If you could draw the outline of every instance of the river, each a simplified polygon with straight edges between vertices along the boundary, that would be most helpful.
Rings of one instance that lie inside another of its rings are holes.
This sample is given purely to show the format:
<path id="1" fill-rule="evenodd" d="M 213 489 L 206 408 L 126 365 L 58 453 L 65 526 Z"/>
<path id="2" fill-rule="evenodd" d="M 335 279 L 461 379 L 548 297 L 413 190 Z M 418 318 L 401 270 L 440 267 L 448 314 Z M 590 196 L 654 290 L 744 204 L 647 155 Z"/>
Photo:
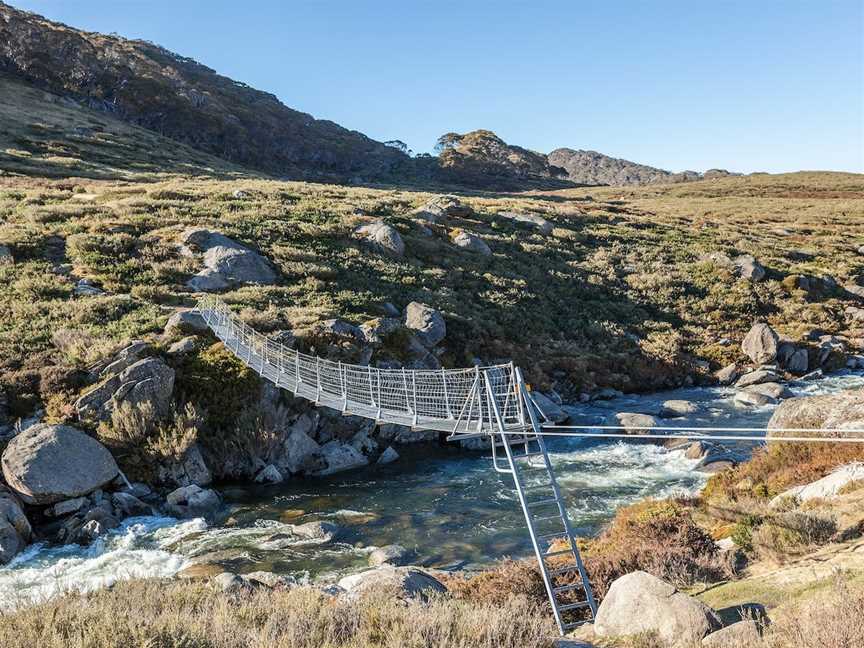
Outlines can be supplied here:
<path id="1" fill-rule="evenodd" d="M 131 518 L 89 547 L 33 545 L 0 570 L 0 607 L 11 607 L 21 602 L 39 600 L 69 589 L 88 590 L 109 585 L 121 579 L 170 576 L 197 562 L 215 563 L 235 573 L 264 570 L 293 575 L 301 581 L 326 582 L 365 567 L 371 547 L 397 543 L 415 552 L 415 564 L 448 569 L 480 567 L 504 556 L 524 557 L 532 551 L 511 483 L 492 469 L 488 453 L 425 445 L 401 447 L 400 461 L 321 479 L 296 480 L 273 486 L 220 485 L 227 507 L 222 525 L 209 525 L 202 519 L 180 521 L 164 517 Z M 685 458 L 683 450 L 668 451 L 656 445 L 608 440 L 557 438 L 547 442 L 575 529 L 581 534 L 593 534 L 612 517 L 617 507 L 648 497 L 693 494 L 703 486 L 708 476 L 694 469 L 699 461 Z M 731 388 L 691 388 L 647 395 L 626 396 L 567 408 L 576 420 L 599 425 L 611 411 L 656 413 L 664 399 L 686 399 L 702 405 L 703 413 L 669 422 L 681 426 L 765 426 L 774 407 L 742 408 L 733 404 Z M 345 528 L 337 543 L 272 541 L 270 537 L 297 524 L 315 520 L 330 520 Z M 789 384 L 795 395 L 820 394 L 864 385 L 863 375 L 846 372 L 818 380 Z M 753 444 L 739 443 L 734 449 L 746 453 Z"/>

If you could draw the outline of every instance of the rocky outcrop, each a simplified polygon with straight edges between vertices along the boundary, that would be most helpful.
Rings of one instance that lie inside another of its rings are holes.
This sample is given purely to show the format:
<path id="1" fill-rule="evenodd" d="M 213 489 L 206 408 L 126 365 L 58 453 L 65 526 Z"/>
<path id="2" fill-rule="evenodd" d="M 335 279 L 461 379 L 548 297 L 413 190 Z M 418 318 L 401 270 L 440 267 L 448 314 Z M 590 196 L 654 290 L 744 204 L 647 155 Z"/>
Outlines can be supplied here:
<path id="1" fill-rule="evenodd" d="M 773 362 L 777 355 L 779 342 L 779 338 L 772 328 L 767 323 L 755 323 L 745 337 L 742 343 L 742 350 L 755 364 L 763 364 Z"/>
<path id="2" fill-rule="evenodd" d="M 118 467 L 109 451 L 97 441 L 79 430 L 70 426 L 38 424 L 17 435 L 8 445 L 2 455 L 2 465 L 3 475 L 8 485 L 28 504 L 46 505 L 82 496 L 92 492 L 118 477 Z"/>
<path id="3" fill-rule="evenodd" d="M 31 526 L 18 499 L 12 492 L 0 485 L 0 565 L 6 564 L 20 552 L 31 539 L 32 531 Z"/>
<path id="4" fill-rule="evenodd" d="M 369 461 L 367 457 L 359 450 L 352 445 L 344 444 L 339 441 L 334 439 L 321 446 L 320 451 L 325 467 L 315 472 L 316 475 L 323 476 L 368 465 Z"/>
<path id="5" fill-rule="evenodd" d="M 403 256 L 405 251 L 405 244 L 399 232 L 392 226 L 382 221 L 378 221 L 357 227 L 354 231 L 354 236 L 359 239 L 369 244 L 372 249 L 380 253 L 397 258 Z"/>
<path id="6" fill-rule="evenodd" d="M 509 221 L 521 229 L 535 231 L 545 236 L 550 235 L 554 228 L 553 224 L 539 215 L 528 213 L 504 211 L 497 214 L 499 218 Z"/>
<path id="7" fill-rule="evenodd" d="M 612 157 L 590 150 L 575 150 L 567 148 L 559 148 L 548 154 L 547 158 L 550 164 L 566 170 L 568 179 L 580 184 L 595 185 L 631 185 L 678 182 L 701 179 L 700 174 L 690 171 L 675 173 L 622 159 Z"/>
<path id="8" fill-rule="evenodd" d="M 774 412 L 768 423 L 768 436 L 789 436 L 793 433 L 782 432 L 783 429 L 815 429 L 840 430 L 840 432 L 825 432 L 823 436 L 837 436 L 842 434 L 842 428 L 853 429 L 864 428 L 864 390 L 850 390 L 833 394 L 791 398 L 781 403 Z"/>
<path id="9" fill-rule="evenodd" d="M 395 592 L 401 597 L 427 600 L 430 593 L 439 594 L 447 594 L 447 588 L 439 581 L 426 572 L 414 567 L 396 567 L 386 565 L 342 578 L 338 583 L 339 587 L 345 590 L 349 595 L 356 596 L 373 589 L 384 589 Z"/>
<path id="10" fill-rule="evenodd" d="M 474 214 L 473 209 L 468 205 L 461 202 L 457 197 L 449 195 L 435 197 L 411 213 L 417 217 L 432 224 L 446 224 L 452 218 L 468 218 Z"/>
<path id="11" fill-rule="evenodd" d="M 667 645 L 683 648 L 689 648 L 699 642 L 706 636 L 721 627 L 720 619 L 712 609 L 687 595 L 677 591 L 675 587 L 645 572 L 637 571 L 618 578 L 612 583 L 597 612 L 594 627 L 595 634 L 602 637 L 621 637 L 654 632 L 658 638 Z"/>
<path id="12" fill-rule="evenodd" d="M 830 474 L 814 482 L 789 489 L 777 496 L 776 501 L 788 498 L 794 498 L 801 502 L 816 499 L 829 499 L 838 495 L 843 488 L 852 482 L 864 481 L 864 463 L 854 463 L 837 468 Z"/>
<path id="13" fill-rule="evenodd" d="M 113 411 L 121 402 L 134 406 L 146 403 L 152 405 L 157 414 L 165 414 L 169 411 L 173 390 L 175 371 L 158 358 L 146 358 L 135 362 L 117 374 L 113 375 L 80 397 L 75 405 L 79 418 L 84 421 L 93 422 L 110 420 Z"/>
<path id="14" fill-rule="evenodd" d="M 216 292 L 244 284 L 270 284 L 276 281 L 277 275 L 269 261 L 259 254 L 220 233 L 202 229 L 194 229 L 185 231 L 181 237 L 184 252 L 190 255 L 203 254 L 203 268 L 197 275 L 187 282 L 187 286 L 194 290 L 204 292 Z"/>

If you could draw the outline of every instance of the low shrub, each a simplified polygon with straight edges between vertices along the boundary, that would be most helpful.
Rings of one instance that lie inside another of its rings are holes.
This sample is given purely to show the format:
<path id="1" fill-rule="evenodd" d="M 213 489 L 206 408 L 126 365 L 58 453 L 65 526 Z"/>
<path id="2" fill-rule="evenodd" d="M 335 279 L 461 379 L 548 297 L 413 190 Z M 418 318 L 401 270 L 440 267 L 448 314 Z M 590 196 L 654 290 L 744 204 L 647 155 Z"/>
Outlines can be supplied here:
<path id="1" fill-rule="evenodd" d="M 782 560 L 801 553 L 830 540 L 837 531 L 837 523 L 833 517 L 813 512 L 795 511 L 788 511 L 767 518 L 751 532 L 751 548 L 757 555 L 775 560 Z"/>

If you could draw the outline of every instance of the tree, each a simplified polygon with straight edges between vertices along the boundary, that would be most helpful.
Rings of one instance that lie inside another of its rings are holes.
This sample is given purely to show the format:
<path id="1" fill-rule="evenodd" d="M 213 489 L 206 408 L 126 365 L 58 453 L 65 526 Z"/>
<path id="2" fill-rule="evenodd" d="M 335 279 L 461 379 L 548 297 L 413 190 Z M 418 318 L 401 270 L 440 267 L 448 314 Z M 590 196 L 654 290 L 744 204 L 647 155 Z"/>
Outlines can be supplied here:
<path id="1" fill-rule="evenodd" d="M 385 145 L 396 149 L 405 154 L 409 156 L 413 156 L 413 151 L 409 148 L 407 144 L 400 140 L 392 140 L 384 142 Z"/>
<path id="2" fill-rule="evenodd" d="M 463 136 L 454 132 L 450 132 L 441 136 L 438 140 L 435 146 L 435 152 L 439 154 L 449 149 L 456 147 L 462 140 Z"/>

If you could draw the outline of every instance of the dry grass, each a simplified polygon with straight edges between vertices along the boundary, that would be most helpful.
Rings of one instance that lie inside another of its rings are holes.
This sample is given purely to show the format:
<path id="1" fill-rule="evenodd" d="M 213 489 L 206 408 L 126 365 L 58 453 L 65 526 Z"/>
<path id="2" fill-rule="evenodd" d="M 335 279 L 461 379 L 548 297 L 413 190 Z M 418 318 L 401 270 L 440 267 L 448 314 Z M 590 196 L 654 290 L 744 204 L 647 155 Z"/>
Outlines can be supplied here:
<path id="1" fill-rule="evenodd" d="M 556 630 L 550 619 L 525 599 L 515 598 L 496 606 L 438 597 L 427 604 L 401 601 L 388 592 L 378 592 L 357 600 L 335 600 L 309 587 L 285 591 L 262 591 L 238 597 L 216 593 L 205 584 L 171 581 L 141 581 L 118 584 L 111 589 L 81 596 L 71 595 L 12 613 L 0 614 L 0 644 L 5 648 L 195 648 L 447 648 L 550 648 Z"/>

